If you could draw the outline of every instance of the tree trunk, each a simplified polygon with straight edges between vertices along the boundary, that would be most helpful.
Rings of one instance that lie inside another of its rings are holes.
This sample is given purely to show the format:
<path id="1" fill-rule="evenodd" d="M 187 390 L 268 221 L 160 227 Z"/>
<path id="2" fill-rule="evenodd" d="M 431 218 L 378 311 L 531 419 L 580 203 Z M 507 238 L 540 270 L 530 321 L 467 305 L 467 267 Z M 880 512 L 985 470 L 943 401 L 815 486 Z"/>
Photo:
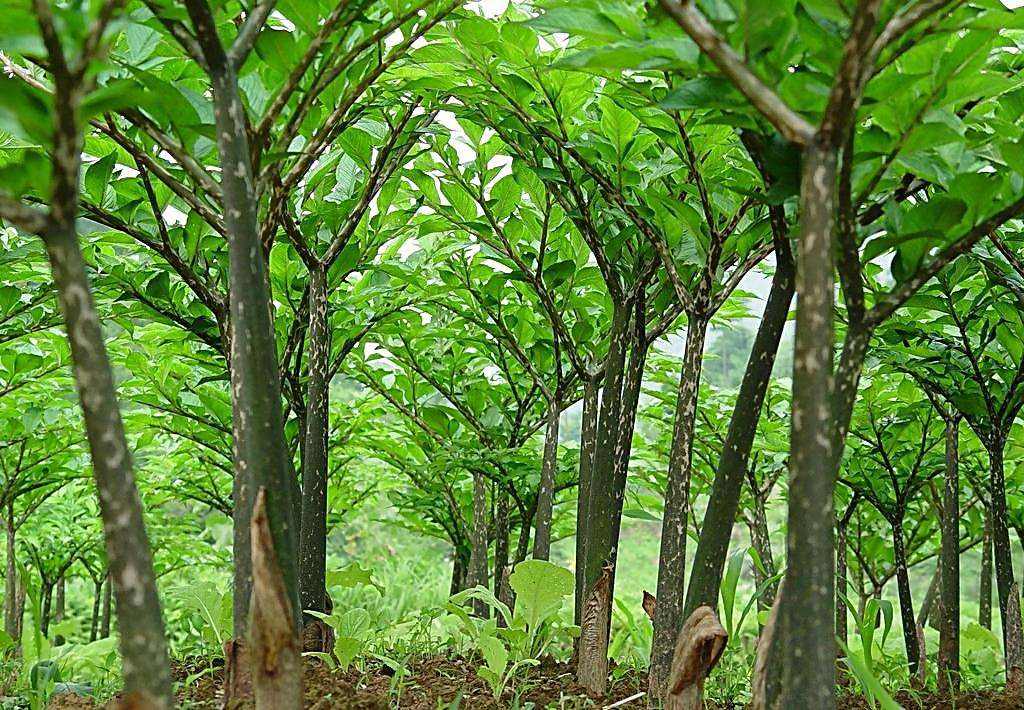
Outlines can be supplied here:
<path id="1" fill-rule="evenodd" d="M 326 612 L 326 554 L 328 487 L 329 378 L 331 335 L 328 323 L 328 302 L 327 273 L 325 268 L 311 268 L 309 289 L 308 376 L 306 403 L 306 421 L 302 463 L 299 584 L 301 609 Z"/>
<path id="2" fill-rule="evenodd" d="M 548 560 L 550 556 L 551 534 L 554 492 L 557 470 L 560 407 L 558 402 L 553 400 L 548 405 L 546 428 L 536 516 L 536 528 L 533 553 L 534 559 Z"/>
<path id="3" fill-rule="evenodd" d="M 15 542 L 16 532 L 13 521 L 13 512 L 9 506 L 5 516 L 6 558 L 4 606 L 4 631 L 13 639 L 18 640 L 20 636 L 20 625 L 17 618 L 17 602 L 19 578 L 16 562 L 16 551 Z"/>
<path id="4" fill-rule="evenodd" d="M 121 418 L 110 364 L 75 230 L 75 207 L 66 214 L 56 214 L 57 205 L 68 204 L 68 196 L 60 197 L 60 191 L 74 192 L 69 204 L 77 205 L 78 172 L 74 172 L 73 183 L 54 189 L 54 224 L 44 239 L 64 319 L 74 365 L 74 374 L 84 419 L 103 524 L 106 553 L 121 616 L 119 636 L 126 695 L 158 710 L 171 707 L 171 678 L 161 610 L 141 502 L 133 475 L 131 454 Z M 80 145 L 57 147 L 58 157 L 62 150 L 73 151 L 75 161 L 80 154 Z"/>
<path id="5" fill-rule="evenodd" d="M 902 530 L 903 520 L 902 515 L 892 522 L 893 541 L 899 604 L 910 677 L 915 679 L 920 661 L 917 639 L 917 630 L 909 579 L 909 572 L 904 539 Z"/>
<path id="6" fill-rule="evenodd" d="M 469 563 L 468 555 L 460 548 L 456 546 L 453 552 L 453 559 L 452 574 L 450 586 L 450 595 L 453 595 L 467 588 L 467 574 Z"/>
<path id="7" fill-rule="evenodd" d="M 941 587 L 941 604 L 940 635 L 937 672 L 939 693 L 947 696 L 959 693 L 960 687 L 959 654 L 960 578 L 959 505 L 959 419 L 951 418 L 946 420 L 944 494 L 941 527 L 940 579 Z"/>
<path id="8" fill-rule="evenodd" d="M 835 643 L 831 621 L 834 617 L 834 443 L 835 429 L 832 416 L 833 302 L 832 224 L 837 152 L 814 141 L 804 151 L 800 200 L 801 227 L 797 271 L 797 307 L 793 373 L 786 589 L 779 611 L 779 629 L 776 635 L 782 667 L 782 681 L 779 697 L 770 698 L 770 707 L 811 707 L 824 710 L 835 707 Z"/>
<path id="9" fill-rule="evenodd" d="M 847 554 L 848 550 L 848 521 L 840 520 L 837 527 L 836 572 L 835 632 L 837 637 L 845 646 L 848 642 L 848 610 L 844 598 L 849 599 L 848 566 Z M 840 656 L 845 655 L 842 646 L 837 651 Z"/>
<path id="10" fill-rule="evenodd" d="M 613 544 L 615 523 L 613 519 L 614 501 L 616 449 L 619 440 L 618 433 L 629 310 L 617 303 L 613 312 L 599 416 L 593 466 L 586 504 L 588 531 L 585 541 L 585 562 L 579 652 L 577 659 L 577 681 L 589 692 L 601 696 L 605 691 L 608 677 L 608 632 L 611 615 L 611 582 L 614 576 Z"/>
<path id="11" fill-rule="evenodd" d="M 703 604 L 717 609 L 719 592 L 750 454 L 760 415 L 794 292 L 794 266 L 787 247 L 776 250 L 777 263 L 766 305 L 749 357 L 731 418 L 698 540 L 687 592 L 684 613 L 687 617 Z"/>
<path id="12" fill-rule="evenodd" d="M 258 492 L 253 511 L 251 532 L 253 585 L 249 639 L 252 662 L 252 682 L 256 710 L 298 709 L 302 707 L 302 656 L 292 599 L 284 584 L 284 576 L 278 566 L 278 557 L 273 548 L 273 537 L 267 512 L 266 491 L 261 488 Z"/>
<path id="13" fill-rule="evenodd" d="M 979 624 L 990 631 L 992 627 L 992 556 L 991 511 L 986 507 L 982 545 L 982 554 L 979 587 Z"/>
<path id="14" fill-rule="evenodd" d="M 482 473 L 473 472 L 473 514 L 471 534 L 471 549 L 469 587 L 479 586 L 488 587 L 488 573 L 487 524 L 486 515 L 487 499 L 486 484 Z M 478 616 L 486 616 L 488 607 L 480 600 L 474 600 L 473 607 Z"/>
<path id="15" fill-rule="evenodd" d="M 765 502 L 757 492 L 753 492 L 753 508 L 748 519 L 747 524 L 752 546 L 760 559 L 764 569 L 755 565 L 754 572 L 755 589 L 760 590 L 776 572 L 765 508 Z M 764 588 L 763 593 L 758 597 L 757 604 L 759 611 L 769 611 L 777 590 L 777 584 L 773 583 Z"/>
<path id="16" fill-rule="evenodd" d="M 221 45 L 208 6 L 191 0 L 185 3 L 207 63 L 211 82 L 224 209 L 224 224 L 228 243 L 231 338 L 230 371 L 233 412 L 234 478 L 233 494 L 234 514 L 234 632 L 236 640 L 246 637 L 252 588 L 251 533 L 253 507 L 258 489 L 267 490 L 267 510 L 274 552 L 290 602 L 295 627 L 299 621 L 298 570 L 292 495 L 295 482 L 291 478 L 282 419 L 281 393 L 276 347 L 271 319 L 271 304 L 265 259 L 257 225 L 257 203 L 254 189 L 245 112 L 240 96 L 237 76 Z"/>
<path id="17" fill-rule="evenodd" d="M 676 403 L 674 429 L 668 469 L 668 481 L 664 504 L 657 588 L 657 604 L 654 619 L 649 681 L 649 694 L 651 698 L 664 700 L 676 642 L 683 620 L 687 528 L 694 428 L 704 350 L 708 321 L 701 316 L 691 315 L 688 323 L 686 343 Z"/>
<path id="18" fill-rule="evenodd" d="M 44 637 L 48 637 L 49 628 L 51 620 L 51 612 L 53 596 L 53 584 L 42 580 L 40 591 L 41 606 L 39 624 L 40 631 Z"/>
<path id="19" fill-rule="evenodd" d="M 577 523 L 575 553 L 575 589 L 574 624 L 580 625 L 585 575 L 584 577 L 586 556 L 585 543 L 589 536 L 589 512 L 587 504 L 591 481 L 596 444 L 599 400 L 599 383 L 594 379 L 588 379 L 584 381 L 583 404 L 580 438 L 579 486 L 577 492 Z"/>
<path id="20" fill-rule="evenodd" d="M 106 638 L 110 636 L 111 628 L 112 587 L 109 573 L 108 573 L 104 587 L 103 605 L 102 610 L 100 636 L 102 638 Z"/>
<path id="21" fill-rule="evenodd" d="M 1003 631 L 1004 647 L 1012 645 L 1012 640 L 1008 638 L 1007 632 L 1015 627 L 1020 628 L 1020 623 L 1012 624 L 1007 615 L 1014 579 L 1012 556 L 1009 535 L 1003 455 L 1004 441 L 996 441 L 989 447 L 991 498 L 990 502 L 992 527 L 993 557 Z"/>
<path id="22" fill-rule="evenodd" d="M 94 581 L 94 595 L 93 604 L 90 622 L 90 630 L 89 639 L 90 643 L 96 641 L 98 637 L 100 616 L 103 598 L 103 591 L 104 581 L 101 577 L 99 581 Z"/>
<path id="23" fill-rule="evenodd" d="M 494 526 L 495 532 L 493 578 L 493 590 L 496 597 L 511 608 L 513 601 L 510 588 L 507 581 L 509 573 L 509 495 L 507 491 L 500 489 L 498 485 L 494 483 L 492 496 L 496 501 Z M 499 624 L 503 623 L 503 619 L 499 618 Z"/>
<path id="24" fill-rule="evenodd" d="M 66 611 L 66 580 L 62 575 L 58 580 L 55 586 L 55 597 L 54 622 L 59 623 L 64 620 Z M 54 646 L 62 646 L 65 642 L 63 635 L 57 634 L 54 639 Z"/>

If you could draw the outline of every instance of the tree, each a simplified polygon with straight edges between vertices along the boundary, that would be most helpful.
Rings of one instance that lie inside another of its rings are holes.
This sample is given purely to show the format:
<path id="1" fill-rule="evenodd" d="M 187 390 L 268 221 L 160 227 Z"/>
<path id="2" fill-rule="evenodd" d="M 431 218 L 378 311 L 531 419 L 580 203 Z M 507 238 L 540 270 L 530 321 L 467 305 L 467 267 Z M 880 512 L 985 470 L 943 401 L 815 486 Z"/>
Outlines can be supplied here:
<path id="1" fill-rule="evenodd" d="M 26 138 L 49 154 L 50 164 L 37 152 L 28 152 L 18 165 L 5 167 L 7 175 L 22 173 L 21 179 L 9 181 L 17 195 L 0 194 L 0 216 L 25 232 L 40 234 L 45 244 L 68 335 L 91 453 L 113 580 L 122 617 L 121 650 L 127 692 L 154 708 L 170 707 L 170 677 L 160 609 L 139 497 L 132 473 L 130 451 L 121 420 L 111 370 L 76 233 L 82 136 L 80 121 L 92 111 L 89 102 L 91 64 L 104 49 L 107 29 L 118 8 L 115 2 L 104 2 L 88 27 L 75 22 L 65 26 L 79 35 L 60 36 L 51 5 L 40 0 L 33 5 L 35 19 L 20 6 L 5 8 L 12 36 L 25 39 L 33 53 L 44 56 L 54 77 L 54 94 L 52 98 L 15 80 L 4 79 L 7 110 L 13 113 Z M 50 207 L 44 210 L 28 207 L 16 198 L 31 185 L 24 179 L 42 175 L 49 184 Z M 64 42 L 76 48 L 69 59 Z"/>

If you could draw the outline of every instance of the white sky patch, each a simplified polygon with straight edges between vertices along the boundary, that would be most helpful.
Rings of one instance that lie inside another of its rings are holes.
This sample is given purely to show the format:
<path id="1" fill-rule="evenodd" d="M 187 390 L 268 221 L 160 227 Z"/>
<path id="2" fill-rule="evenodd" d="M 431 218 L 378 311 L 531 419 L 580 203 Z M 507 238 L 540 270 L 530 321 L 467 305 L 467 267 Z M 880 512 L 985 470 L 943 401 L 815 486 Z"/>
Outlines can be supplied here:
<path id="1" fill-rule="evenodd" d="M 1024 7 L 1024 0 L 1001 0 L 1002 4 L 1009 9 L 1014 10 L 1019 8 Z"/>

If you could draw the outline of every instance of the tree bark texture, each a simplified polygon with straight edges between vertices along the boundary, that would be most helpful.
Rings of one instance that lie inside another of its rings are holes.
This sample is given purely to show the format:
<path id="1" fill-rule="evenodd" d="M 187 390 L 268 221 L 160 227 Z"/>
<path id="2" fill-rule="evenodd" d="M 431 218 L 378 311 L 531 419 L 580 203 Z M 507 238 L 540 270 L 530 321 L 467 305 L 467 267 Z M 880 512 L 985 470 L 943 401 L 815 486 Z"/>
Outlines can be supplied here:
<path id="1" fill-rule="evenodd" d="M 328 294 L 326 268 L 314 268 L 310 270 L 309 304 L 307 409 L 302 465 L 299 584 L 301 609 L 326 612 L 326 554 L 328 490 L 329 379 L 331 335 L 328 323 Z"/>
<path id="2" fill-rule="evenodd" d="M 592 483 L 592 474 L 596 444 L 600 387 L 596 379 L 587 379 L 584 383 L 580 444 L 579 481 L 577 507 L 577 526 L 575 546 L 575 589 L 574 624 L 580 625 L 585 575 L 585 543 L 589 535 L 589 521 L 588 498 Z"/>
<path id="3" fill-rule="evenodd" d="M 955 695 L 960 690 L 959 649 L 960 583 L 959 496 L 959 419 L 951 418 L 946 420 L 945 455 L 945 467 L 941 532 L 940 574 L 941 594 L 941 604 L 940 635 L 937 667 L 939 693 L 945 695 Z"/>
<path id="4" fill-rule="evenodd" d="M 535 536 L 533 554 L 534 559 L 548 560 L 550 556 L 551 534 L 554 492 L 557 470 L 560 407 L 557 401 L 552 400 L 548 403 L 542 464 L 538 494 Z"/>
<path id="5" fill-rule="evenodd" d="M 693 439 L 704 348 L 708 321 L 702 317 L 690 316 L 676 403 L 675 418 L 662 525 L 657 591 L 657 603 L 653 627 L 653 635 L 649 676 L 649 693 L 652 698 L 664 699 L 677 638 L 684 619 L 683 613 L 686 555 L 686 547 Z"/>

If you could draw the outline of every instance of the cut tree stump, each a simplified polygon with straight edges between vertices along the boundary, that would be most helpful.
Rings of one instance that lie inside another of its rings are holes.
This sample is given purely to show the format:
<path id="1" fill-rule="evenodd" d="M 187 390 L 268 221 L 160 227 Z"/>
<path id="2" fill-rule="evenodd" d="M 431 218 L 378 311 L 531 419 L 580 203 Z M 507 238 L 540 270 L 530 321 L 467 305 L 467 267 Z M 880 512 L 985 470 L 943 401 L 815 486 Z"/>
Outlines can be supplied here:
<path id="1" fill-rule="evenodd" d="M 705 680 L 719 661 L 727 643 L 728 635 L 712 609 L 707 606 L 700 606 L 684 623 L 677 638 L 669 679 L 668 692 L 664 706 L 665 710 L 701 710 L 703 706 L 703 692 Z"/>

